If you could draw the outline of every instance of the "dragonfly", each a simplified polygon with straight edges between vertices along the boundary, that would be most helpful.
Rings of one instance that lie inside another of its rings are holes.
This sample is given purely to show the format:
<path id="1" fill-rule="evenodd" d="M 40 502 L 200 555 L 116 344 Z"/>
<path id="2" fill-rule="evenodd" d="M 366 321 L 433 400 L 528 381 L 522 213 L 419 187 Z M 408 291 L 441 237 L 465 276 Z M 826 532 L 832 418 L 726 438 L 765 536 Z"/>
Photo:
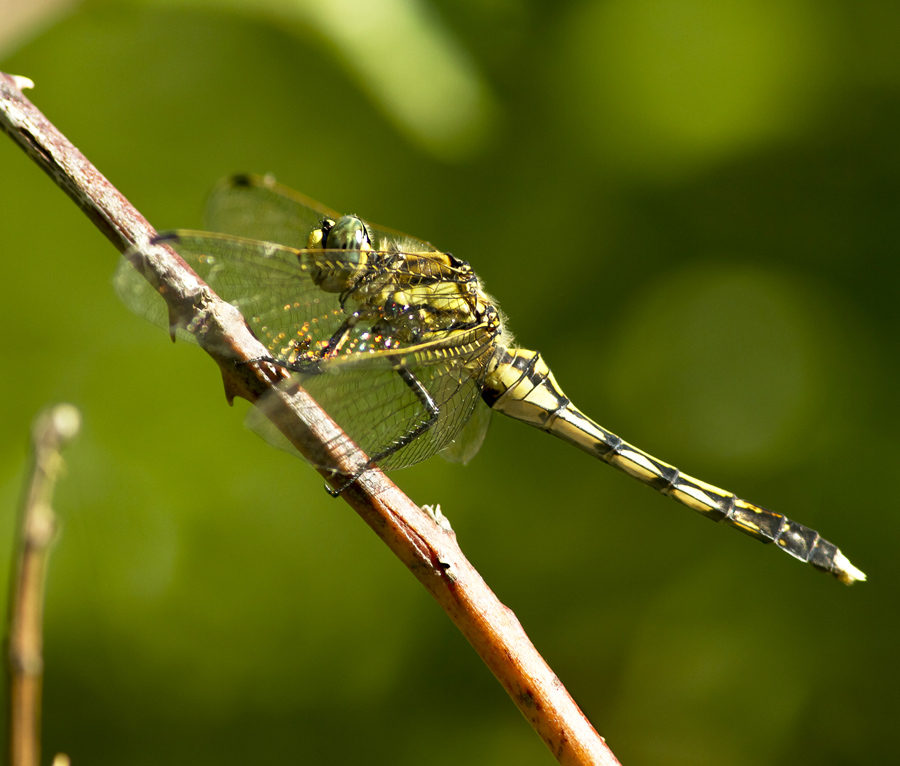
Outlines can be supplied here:
<path id="1" fill-rule="evenodd" d="M 849 584 L 866 578 L 838 548 L 812 529 L 687 474 L 628 443 L 587 417 L 566 397 L 540 354 L 514 345 L 503 315 L 468 263 L 421 240 L 349 215 L 342 215 L 278 183 L 271 176 L 237 175 L 217 183 L 207 202 L 207 222 L 211 232 L 179 230 L 158 235 L 154 242 L 169 244 L 222 299 L 234 305 L 270 354 L 253 362 L 267 362 L 288 371 L 292 384 L 301 385 L 369 457 L 363 468 L 332 492 L 337 495 L 374 465 L 386 470 L 408 467 L 439 453 L 451 460 L 467 463 L 481 447 L 491 414 L 494 410 L 554 435 L 714 521 L 723 522 Z M 135 271 L 125 254 L 115 278 L 118 293 L 134 311 L 169 329 L 167 311 L 161 298 Z M 182 328 L 188 338 L 197 328 Z"/>

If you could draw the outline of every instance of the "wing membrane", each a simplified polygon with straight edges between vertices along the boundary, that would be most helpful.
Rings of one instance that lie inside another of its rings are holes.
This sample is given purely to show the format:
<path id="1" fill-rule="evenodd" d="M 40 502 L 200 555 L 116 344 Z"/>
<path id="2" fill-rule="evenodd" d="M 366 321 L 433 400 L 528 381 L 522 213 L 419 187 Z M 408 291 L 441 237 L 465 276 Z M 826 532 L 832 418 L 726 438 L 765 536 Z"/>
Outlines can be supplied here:
<path id="1" fill-rule="evenodd" d="M 324 217 L 334 220 L 340 217 L 339 213 L 275 181 L 273 177 L 247 174 L 224 179 L 215 186 L 207 200 L 206 223 L 211 230 L 246 238 L 278 243 L 299 249 L 307 248 L 310 231 L 319 228 Z M 376 250 L 397 250 L 425 253 L 438 252 L 431 244 L 398 231 L 366 221 Z"/>
<path id="2" fill-rule="evenodd" d="M 339 213 L 287 187 L 277 183 L 271 176 L 238 175 L 220 181 L 213 189 L 207 201 L 206 212 L 206 223 L 211 230 L 250 239 L 277 243 L 298 249 L 307 248 L 310 231 L 319 227 L 323 218 L 338 219 Z"/>
<path id="3" fill-rule="evenodd" d="M 403 366 L 427 391 L 437 408 L 437 421 L 427 430 L 408 444 L 403 444 L 404 437 L 429 420 L 431 413 L 398 372 L 400 363 L 385 352 L 368 356 L 349 356 L 322 362 L 316 374 L 298 374 L 282 385 L 287 389 L 299 384 L 322 406 L 348 436 L 385 470 L 397 469 L 413 465 L 447 448 L 470 418 L 480 398 L 482 380 L 464 373 L 462 366 L 454 359 L 422 354 L 406 355 Z M 279 448 L 285 448 L 284 439 L 273 432 L 268 420 L 251 410 L 247 420 L 251 428 Z M 262 413 L 266 413 L 268 403 L 265 399 L 257 407 Z"/>
<path id="4" fill-rule="evenodd" d="M 296 343 L 313 344 L 326 341 L 346 317 L 339 295 L 320 290 L 311 279 L 310 251 L 220 234 L 181 231 L 161 236 L 160 240 L 170 245 L 219 296 L 239 309 L 250 327 L 276 359 L 287 360 L 282 350 Z M 124 258 L 115 277 L 116 290 L 133 311 L 164 327 L 168 327 L 168 314 L 162 300 Z M 336 264 L 349 257 L 345 251 L 327 251 L 329 259 Z M 191 339 L 191 333 L 181 332 L 182 336 Z M 378 276 L 373 266 L 371 276 Z"/>

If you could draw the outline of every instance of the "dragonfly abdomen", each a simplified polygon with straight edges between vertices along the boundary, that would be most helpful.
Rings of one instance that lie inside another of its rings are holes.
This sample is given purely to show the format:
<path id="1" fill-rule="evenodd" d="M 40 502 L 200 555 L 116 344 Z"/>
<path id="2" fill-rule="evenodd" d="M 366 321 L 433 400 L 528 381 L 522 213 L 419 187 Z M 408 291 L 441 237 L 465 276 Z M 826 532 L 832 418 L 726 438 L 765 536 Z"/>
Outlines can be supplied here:
<path id="1" fill-rule="evenodd" d="M 600 426 L 578 410 L 562 392 L 549 369 L 538 353 L 526 350 L 499 348 L 496 353 L 486 377 L 484 398 L 492 408 L 557 436 L 604 461 L 714 521 L 725 523 L 764 543 L 772 543 L 796 558 L 831 574 L 846 583 L 865 579 L 865 575 L 851 564 L 836 546 L 824 539 L 815 531 L 770 510 L 748 503 L 730 492 L 681 473 L 678 469 L 653 457 Z"/>

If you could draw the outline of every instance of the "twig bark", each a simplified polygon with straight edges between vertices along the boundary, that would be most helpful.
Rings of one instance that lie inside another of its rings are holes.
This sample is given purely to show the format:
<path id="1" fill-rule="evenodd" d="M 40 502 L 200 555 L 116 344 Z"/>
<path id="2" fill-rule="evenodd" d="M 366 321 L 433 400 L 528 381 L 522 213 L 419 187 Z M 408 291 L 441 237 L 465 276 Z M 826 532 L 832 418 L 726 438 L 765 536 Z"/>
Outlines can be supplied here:
<path id="1" fill-rule="evenodd" d="M 464 556 L 452 532 L 411 501 L 379 470 L 370 470 L 341 495 L 431 593 L 483 659 L 560 763 L 578 765 L 619 763 L 528 638 L 514 614 L 500 602 Z M 235 307 L 221 301 L 168 247 L 144 247 L 131 261 L 167 301 L 173 324 L 201 323 L 205 331 L 197 340 L 221 368 L 228 400 L 238 395 L 254 403 L 271 388 L 280 371 L 245 362 L 268 354 L 247 328 Z M 24 98 L 12 77 L 0 75 L 0 127 L 19 143 L 123 253 L 131 245 L 148 243 L 154 230 L 114 187 Z M 302 390 L 295 398 L 281 393 L 282 407 L 270 407 L 272 396 L 267 398 L 266 413 L 299 451 L 316 464 L 331 463 L 347 474 L 366 461 L 328 417 Z"/>
<path id="2" fill-rule="evenodd" d="M 36 419 L 32 433 L 33 463 L 19 517 L 10 590 L 8 626 L 9 700 L 9 763 L 13 766 L 35 766 L 39 764 L 40 742 L 41 696 L 43 670 L 42 648 L 44 595 L 49 550 L 55 536 L 57 521 L 51 506 L 52 494 L 63 464 L 59 451 L 79 432 L 80 415 L 72 405 L 59 405 L 44 412 Z"/>

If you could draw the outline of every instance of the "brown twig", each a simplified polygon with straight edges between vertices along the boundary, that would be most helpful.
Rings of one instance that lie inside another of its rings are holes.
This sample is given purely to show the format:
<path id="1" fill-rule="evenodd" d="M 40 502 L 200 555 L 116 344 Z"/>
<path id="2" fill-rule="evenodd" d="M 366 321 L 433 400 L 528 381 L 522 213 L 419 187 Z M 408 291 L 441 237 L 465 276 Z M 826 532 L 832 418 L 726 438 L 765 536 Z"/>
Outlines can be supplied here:
<path id="1" fill-rule="evenodd" d="M 8 628 L 8 653 L 10 694 L 9 727 L 10 765 L 15 766 L 38 766 L 40 752 L 41 693 L 43 672 L 42 648 L 44 595 L 49 551 L 55 535 L 57 523 L 51 504 L 53 491 L 63 465 L 60 450 L 77 435 L 80 425 L 80 413 L 70 405 L 58 405 L 44 412 L 36 419 L 32 432 L 33 464 L 19 518 L 15 543 L 14 568 L 10 584 Z"/>
<path id="2" fill-rule="evenodd" d="M 497 599 L 459 549 L 454 534 L 413 503 L 378 470 L 370 470 L 341 495 L 423 584 L 436 599 L 486 663 L 561 764 L 617 764 L 616 759 L 529 640 L 514 614 Z M 205 331 L 197 340 L 221 368 L 228 398 L 240 396 L 254 402 L 271 388 L 278 371 L 245 362 L 267 356 L 267 352 L 249 331 L 235 308 L 223 302 L 166 246 L 145 247 L 131 259 L 134 265 L 167 300 L 173 324 L 201 323 Z M 0 74 L 0 124 L 77 203 L 121 252 L 136 243 L 146 244 L 154 233 L 149 224 L 99 172 L 22 96 L 14 79 Z M 347 474 L 366 460 L 309 397 L 301 391 L 295 398 L 281 393 L 281 407 L 267 407 L 266 413 L 299 451 L 316 464 L 331 463 Z"/>

